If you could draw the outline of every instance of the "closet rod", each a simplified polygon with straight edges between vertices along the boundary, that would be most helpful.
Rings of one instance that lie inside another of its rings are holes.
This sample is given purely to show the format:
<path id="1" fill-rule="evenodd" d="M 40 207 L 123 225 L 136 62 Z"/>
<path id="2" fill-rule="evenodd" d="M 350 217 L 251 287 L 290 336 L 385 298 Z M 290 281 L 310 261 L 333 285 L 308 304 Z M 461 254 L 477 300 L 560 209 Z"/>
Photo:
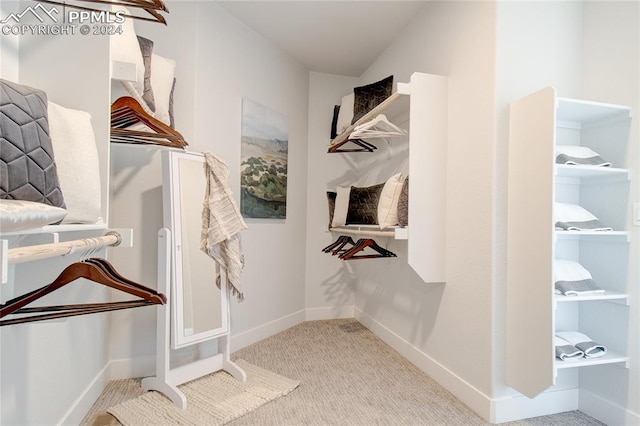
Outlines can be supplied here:
<path id="1" fill-rule="evenodd" d="M 77 250 L 88 249 L 99 249 L 108 246 L 117 246 L 122 242 L 122 237 L 120 233 L 111 231 L 103 236 L 89 238 L 48 244 L 36 245 L 9 249 L 7 255 L 7 260 L 9 264 L 15 264 L 38 260 L 71 254 Z"/>
<path id="2" fill-rule="evenodd" d="M 407 239 L 407 228 L 393 228 L 390 230 L 381 230 L 374 228 L 363 227 L 355 226 L 349 227 L 348 225 L 344 227 L 333 227 L 329 228 L 330 232 L 338 233 L 348 235 L 362 236 L 381 237 L 389 237 L 397 239 Z"/>

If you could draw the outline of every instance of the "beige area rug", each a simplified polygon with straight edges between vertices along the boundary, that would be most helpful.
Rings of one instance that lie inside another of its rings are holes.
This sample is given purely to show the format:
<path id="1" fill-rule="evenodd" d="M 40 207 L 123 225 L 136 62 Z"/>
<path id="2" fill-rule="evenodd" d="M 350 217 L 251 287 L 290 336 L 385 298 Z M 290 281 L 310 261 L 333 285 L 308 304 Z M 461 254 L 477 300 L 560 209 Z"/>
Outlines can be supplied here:
<path id="1" fill-rule="evenodd" d="M 118 419 L 124 426 L 136 425 L 223 425 L 279 397 L 286 395 L 298 387 L 299 382 L 268 371 L 240 359 L 235 362 L 247 373 L 247 380 L 244 384 L 223 371 L 216 372 L 180 386 L 179 388 L 187 397 L 187 409 L 183 410 L 176 407 L 168 398 L 157 392 L 147 392 L 140 396 L 109 408 L 107 412 Z"/>

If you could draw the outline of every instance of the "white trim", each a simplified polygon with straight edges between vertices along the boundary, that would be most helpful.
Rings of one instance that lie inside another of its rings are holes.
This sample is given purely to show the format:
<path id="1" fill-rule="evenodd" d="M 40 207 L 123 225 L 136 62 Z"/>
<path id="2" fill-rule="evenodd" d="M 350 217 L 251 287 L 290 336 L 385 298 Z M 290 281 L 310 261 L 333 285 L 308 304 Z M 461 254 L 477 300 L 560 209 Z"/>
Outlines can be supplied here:
<path id="1" fill-rule="evenodd" d="M 231 336 L 231 353 L 276 334 L 305 321 L 305 310 L 301 310 L 294 313 L 266 323 L 252 329 L 240 333 L 234 334 L 232 329 Z"/>
<path id="2" fill-rule="evenodd" d="M 635 413 L 625 408 L 606 400 L 599 396 L 589 391 L 582 389 L 579 395 L 579 409 L 586 414 L 608 425 L 619 425 L 636 426 L 640 425 L 640 413 Z"/>
<path id="3" fill-rule="evenodd" d="M 108 362 L 87 387 L 71 405 L 67 411 L 56 425 L 80 424 L 88 411 L 89 411 L 104 389 L 110 379 L 110 366 L 111 362 Z"/>
<path id="4" fill-rule="evenodd" d="M 491 398 L 419 349 L 356 307 L 355 312 L 355 318 L 368 328 L 377 336 L 452 393 L 485 420 L 494 423 L 499 423 L 574 410 L 578 409 L 578 398 L 577 389 L 550 392 L 542 394 L 535 399 L 531 399 L 521 395 L 497 399 Z"/>
<path id="5" fill-rule="evenodd" d="M 109 361 L 109 380 L 116 380 L 150 376 L 155 374 L 155 361 L 156 363 L 155 354 L 146 356 L 131 358 L 126 358 Z"/>
<path id="6" fill-rule="evenodd" d="M 491 401 L 489 397 L 477 389 L 450 370 L 399 336 L 379 322 L 368 315 L 356 307 L 355 310 L 355 318 L 368 328 L 377 336 L 388 344 L 415 365 L 451 392 L 484 419 L 490 421 L 491 413 Z"/>
<path id="7" fill-rule="evenodd" d="M 313 308 L 309 308 L 305 310 L 305 321 L 326 320 L 335 319 L 354 318 L 354 305 L 348 306 L 324 307 Z"/>
<path id="8" fill-rule="evenodd" d="M 577 410 L 579 390 L 576 388 L 545 392 L 532 399 L 520 394 L 509 397 L 491 400 L 491 423 L 500 423 L 513 421 L 535 417 Z"/>

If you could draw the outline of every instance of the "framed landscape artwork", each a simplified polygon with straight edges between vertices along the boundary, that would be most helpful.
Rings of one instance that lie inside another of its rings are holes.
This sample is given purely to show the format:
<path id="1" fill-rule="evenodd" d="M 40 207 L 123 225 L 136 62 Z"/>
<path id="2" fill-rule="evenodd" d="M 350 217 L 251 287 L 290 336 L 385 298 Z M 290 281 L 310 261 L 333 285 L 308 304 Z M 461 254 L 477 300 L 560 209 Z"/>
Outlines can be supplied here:
<path id="1" fill-rule="evenodd" d="M 245 98 L 242 105 L 241 158 L 241 213 L 244 218 L 275 219 L 286 219 L 288 154 L 288 124 L 286 116 L 253 101 Z"/>

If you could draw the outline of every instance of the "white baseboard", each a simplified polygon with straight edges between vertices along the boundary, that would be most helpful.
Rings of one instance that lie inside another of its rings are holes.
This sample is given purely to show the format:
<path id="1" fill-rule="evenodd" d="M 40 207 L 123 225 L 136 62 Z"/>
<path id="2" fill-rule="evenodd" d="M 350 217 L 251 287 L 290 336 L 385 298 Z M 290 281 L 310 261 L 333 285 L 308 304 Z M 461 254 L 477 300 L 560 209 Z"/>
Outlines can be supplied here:
<path id="1" fill-rule="evenodd" d="M 579 390 L 577 389 L 569 389 L 544 392 L 532 399 L 522 395 L 518 395 L 497 399 L 491 400 L 491 414 L 490 421 L 493 423 L 501 423 L 546 415 L 561 413 L 578 409 Z"/>
<path id="2" fill-rule="evenodd" d="M 595 394 L 586 390 L 581 390 L 579 396 L 579 409 L 586 414 L 610 426 L 636 426 L 640 425 L 640 414 L 636 413 L 602 398 Z"/>
<path id="3" fill-rule="evenodd" d="M 491 413 L 491 402 L 490 398 L 467 382 L 414 346 L 374 319 L 370 316 L 359 309 L 355 307 L 355 318 L 411 362 L 451 392 L 485 420 L 490 421 Z"/>
<path id="4" fill-rule="evenodd" d="M 307 321 L 335 319 L 354 318 L 354 306 L 333 307 L 307 308 L 305 311 L 305 318 Z"/>
<path id="5" fill-rule="evenodd" d="M 117 380 L 131 378 L 151 376 L 155 374 L 155 365 L 156 361 L 155 356 L 145 356 L 133 358 L 112 360 L 109 362 L 109 368 L 110 380 Z"/>
<path id="6" fill-rule="evenodd" d="M 80 424 L 86 414 L 91 408 L 102 392 L 110 379 L 109 374 L 109 363 L 107 363 L 103 369 L 98 373 L 94 379 L 74 402 L 57 425 Z"/>
<path id="7" fill-rule="evenodd" d="M 287 329 L 305 321 L 305 310 L 301 310 L 297 312 L 261 325 L 252 329 L 240 333 L 234 334 L 232 333 L 230 342 L 232 353 L 236 351 Z"/>
<path id="8" fill-rule="evenodd" d="M 447 368 L 359 309 L 355 307 L 355 317 L 375 334 L 415 365 L 448 390 L 485 420 L 494 423 L 500 423 L 544 415 L 574 410 L 578 409 L 578 395 L 577 390 L 564 390 L 545 393 L 534 399 L 530 399 L 521 395 L 516 395 L 507 398 L 493 399 L 482 392 Z"/>

